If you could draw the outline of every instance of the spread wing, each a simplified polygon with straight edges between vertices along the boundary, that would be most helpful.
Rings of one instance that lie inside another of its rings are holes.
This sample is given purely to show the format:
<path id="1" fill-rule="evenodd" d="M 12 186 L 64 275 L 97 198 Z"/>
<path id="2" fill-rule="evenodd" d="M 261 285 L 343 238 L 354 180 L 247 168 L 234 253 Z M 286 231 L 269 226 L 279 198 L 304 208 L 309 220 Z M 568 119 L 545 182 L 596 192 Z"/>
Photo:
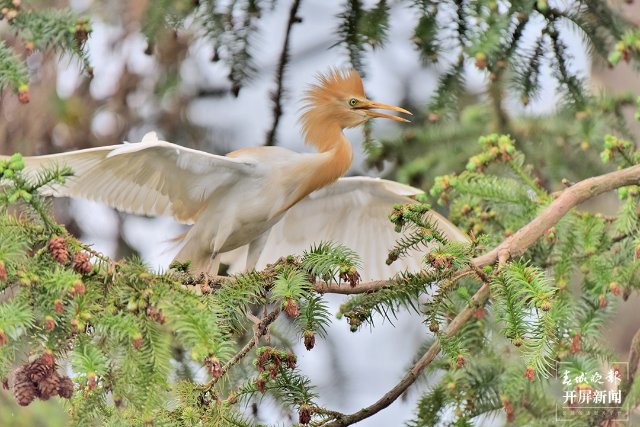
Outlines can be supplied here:
<path id="1" fill-rule="evenodd" d="M 394 204 L 412 202 L 414 197 L 423 192 L 415 188 L 387 180 L 364 177 L 341 178 L 335 183 L 311 194 L 289 209 L 280 221 L 270 231 L 266 243 L 256 266 L 259 269 L 285 255 L 292 254 L 301 254 L 315 243 L 330 241 L 342 244 L 352 249 L 361 256 L 362 264 L 361 276 L 365 280 L 377 280 L 386 279 L 401 271 L 417 271 L 422 267 L 424 252 L 415 251 L 387 266 L 385 262 L 388 252 L 402 235 L 395 232 L 393 224 L 388 219 Z M 458 228 L 436 212 L 430 212 L 431 218 L 437 226 L 449 239 L 459 241 L 469 240 Z M 246 249 L 243 253 L 235 252 L 236 259 L 246 259 Z M 244 266 L 239 263 L 231 265 L 235 269 L 240 269 Z"/>
<path id="2" fill-rule="evenodd" d="M 141 142 L 108 146 L 51 155 L 25 158 L 27 175 L 33 177 L 41 167 L 70 166 L 75 175 L 67 179 L 64 185 L 56 185 L 44 190 L 48 195 L 75 197 L 98 201 L 125 212 L 143 215 L 172 215 L 180 222 L 189 224 L 193 223 L 213 193 L 236 182 L 246 176 L 256 174 L 256 164 L 249 161 L 214 155 L 163 141 L 159 141 L 155 133 L 151 132 L 145 135 Z"/>

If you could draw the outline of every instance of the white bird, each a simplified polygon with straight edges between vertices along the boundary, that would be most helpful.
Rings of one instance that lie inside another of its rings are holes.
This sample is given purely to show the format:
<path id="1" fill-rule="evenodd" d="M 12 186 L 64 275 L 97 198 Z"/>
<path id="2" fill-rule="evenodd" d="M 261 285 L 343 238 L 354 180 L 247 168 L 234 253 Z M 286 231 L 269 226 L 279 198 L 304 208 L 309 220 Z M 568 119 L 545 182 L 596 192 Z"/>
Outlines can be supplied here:
<path id="1" fill-rule="evenodd" d="M 75 174 L 63 185 L 55 186 L 46 191 L 49 195 L 83 198 L 98 201 L 124 212 L 142 215 L 171 215 L 180 223 L 193 225 L 183 237 L 183 243 L 175 259 L 182 262 L 190 260 L 192 271 L 216 274 L 223 254 L 230 253 L 243 256 L 245 269 L 261 267 L 281 256 L 298 253 L 321 241 L 341 243 L 357 252 L 362 260 L 362 278 L 368 280 L 387 278 L 404 269 L 416 270 L 421 267 L 423 254 L 416 253 L 389 266 L 385 264 L 387 252 L 399 237 L 388 217 L 394 204 L 410 202 L 421 190 L 387 180 L 362 177 L 340 179 L 352 164 L 352 148 L 342 129 L 355 127 L 375 117 L 407 122 L 404 118 L 375 111 L 380 109 L 412 114 L 402 108 L 367 100 L 361 78 L 356 71 L 331 70 L 307 90 L 301 122 L 305 142 L 317 148 L 318 153 L 299 153 L 280 147 L 255 147 L 240 149 L 222 157 L 159 140 L 154 132 L 146 134 L 140 142 L 94 148 L 65 153 L 25 158 L 27 174 L 33 174 L 38 168 L 68 165 Z M 439 214 L 431 211 L 430 216 L 439 229 L 451 240 L 466 241 L 466 236 Z"/>

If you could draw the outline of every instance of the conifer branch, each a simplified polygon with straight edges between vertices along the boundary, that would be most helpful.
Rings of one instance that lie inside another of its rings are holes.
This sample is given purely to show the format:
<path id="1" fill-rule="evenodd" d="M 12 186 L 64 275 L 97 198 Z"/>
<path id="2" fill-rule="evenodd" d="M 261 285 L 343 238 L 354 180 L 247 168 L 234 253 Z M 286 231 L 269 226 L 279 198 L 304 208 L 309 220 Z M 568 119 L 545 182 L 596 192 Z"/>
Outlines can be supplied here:
<path id="1" fill-rule="evenodd" d="M 352 414 L 346 415 L 341 415 L 331 423 L 326 424 L 327 427 L 344 427 L 361 421 L 379 412 L 390 405 L 408 389 L 420 376 L 426 367 L 430 365 L 437 356 L 441 349 L 441 345 L 439 341 L 435 341 L 427 351 L 394 387 L 390 390 L 375 403 Z M 477 308 L 483 306 L 489 296 L 489 286 L 485 282 L 471 299 L 468 306 L 459 313 L 449 324 L 444 333 L 446 337 L 453 337 L 473 315 Z"/>
<path id="2" fill-rule="evenodd" d="M 327 293 L 334 294 L 353 295 L 373 292 L 396 285 L 396 281 L 392 278 L 387 280 L 379 280 L 360 283 L 356 287 L 347 286 L 344 284 L 331 283 L 323 281 L 316 281 L 313 285 L 313 289 L 317 292 L 321 294 Z M 469 269 L 459 272 L 450 279 L 451 282 L 455 282 L 462 278 L 474 273 L 478 274 L 482 271 L 478 269 L 476 270 Z M 233 276 L 208 276 L 211 283 L 219 283 L 225 281 L 233 283 L 235 280 Z"/>
<path id="3" fill-rule="evenodd" d="M 276 78 L 276 90 L 272 93 L 273 109 L 272 107 L 273 117 L 273 123 L 271 129 L 268 131 L 265 146 L 273 146 L 276 142 L 276 133 L 280 119 L 283 113 L 282 104 L 282 97 L 284 92 L 283 85 L 285 70 L 289 61 L 289 47 L 291 30 L 294 24 L 302 21 L 297 15 L 301 0 L 293 0 L 290 10 L 285 35 L 285 37 L 278 64 L 278 68 Z"/>
<path id="4" fill-rule="evenodd" d="M 494 249 L 481 256 L 475 258 L 473 262 L 477 267 L 493 264 L 502 256 L 508 260 L 521 255 L 538 239 L 574 207 L 594 197 L 617 188 L 640 183 L 640 165 L 627 168 L 587 179 L 563 190 L 561 194 L 541 214 L 504 241 Z"/>
<path id="5" fill-rule="evenodd" d="M 216 384 L 219 379 L 227 373 L 227 371 L 241 361 L 258 342 L 260 338 L 268 333 L 268 328 L 278 317 L 281 312 L 281 308 L 278 307 L 264 317 L 259 323 L 255 325 L 255 331 L 254 335 L 241 350 L 232 357 L 221 369 L 218 376 L 213 377 L 209 382 L 201 386 L 200 389 L 204 392 L 208 391 Z"/>
<path id="6" fill-rule="evenodd" d="M 628 378 L 624 380 L 620 388 L 623 403 L 626 403 L 626 400 L 630 392 L 637 377 L 640 360 L 640 328 L 634 335 L 631 341 L 628 359 Z M 621 407 L 612 408 L 607 414 L 606 418 L 601 425 L 609 425 L 606 420 L 615 424 L 615 421 L 618 417 Z"/>

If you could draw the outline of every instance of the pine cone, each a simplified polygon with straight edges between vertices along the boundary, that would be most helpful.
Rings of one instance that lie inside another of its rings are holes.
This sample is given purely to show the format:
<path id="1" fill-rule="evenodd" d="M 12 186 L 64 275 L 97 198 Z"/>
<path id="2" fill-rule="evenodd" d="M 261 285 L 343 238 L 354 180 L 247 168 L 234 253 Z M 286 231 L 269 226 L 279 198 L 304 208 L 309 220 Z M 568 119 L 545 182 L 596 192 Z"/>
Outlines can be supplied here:
<path id="1" fill-rule="evenodd" d="M 19 87 L 18 92 L 18 99 L 20 103 L 25 104 L 29 103 L 30 102 L 30 98 L 29 89 L 27 85 L 24 84 Z M 10 21 L 17 16 L 17 12 L 14 8 L 8 12 L 6 16 L 9 21 Z"/>
<path id="2" fill-rule="evenodd" d="M 48 400 L 52 396 L 58 395 L 58 389 L 60 382 L 60 377 L 54 370 L 49 376 L 44 378 L 38 382 L 37 386 L 38 390 L 38 395 L 41 400 Z"/>
<path id="3" fill-rule="evenodd" d="M 72 263 L 73 269 L 77 272 L 84 275 L 89 273 L 92 271 L 93 267 L 90 261 L 89 255 L 83 252 L 76 252 L 73 256 Z"/>
<path id="4" fill-rule="evenodd" d="M 50 376 L 53 371 L 55 367 L 55 360 L 54 356 L 50 353 L 42 353 L 44 354 L 27 366 L 27 372 L 28 376 L 33 382 L 37 383 L 41 381 L 45 378 Z"/>
<path id="5" fill-rule="evenodd" d="M 283 304 L 283 308 L 286 314 L 290 317 L 294 318 L 299 316 L 300 312 L 299 305 L 295 299 L 291 298 L 286 298 Z"/>
<path id="6" fill-rule="evenodd" d="M 293 369 L 292 370 L 296 368 L 297 361 L 297 357 L 292 352 L 288 352 L 286 355 L 286 359 L 284 361 L 289 369 Z"/>
<path id="7" fill-rule="evenodd" d="M 313 349 L 315 345 L 315 335 L 313 331 L 311 330 L 306 330 L 304 333 L 304 344 L 306 349 L 309 350 Z"/>
<path id="8" fill-rule="evenodd" d="M 209 372 L 213 378 L 219 378 L 222 374 L 222 365 L 219 359 L 215 357 L 205 357 L 204 364 Z"/>
<path id="9" fill-rule="evenodd" d="M 60 299 L 56 299 L 54 302 L 54 311 L 59 314 L 63 313 L 64 311 L 64 304 L 62 300 Z"/>
<path id="10" fill-rule="evenodd" d="M 74 383 L 69 377 L 65 376 L 60 379 L 58 386 L 57 392 L 60 397 L 68 399 L 72 397 L 74 390 Z"/>
<path id="11" fill-rule="evenodd" d="M 55 327 L 55 321 L 52 316 L 46 316 L 44 322 L 44 328 L 49 331 L 53 330 Z"/>
<path id="12" fill-rule="evenodd" d="M 256 386 L 257 390 L 264 394 L 266 389 L 266 385 L 267 379 L 265 375 L 260 374 L 257 378 L 256 381 Z"/>
<path id="13" fill-rule="evenodd" d="M 143 337 L 140 335 L 138 334 L 134 336 L 132 340 L 132 346 L 137 350 L 141 348 L 144 343 Z"/>
<path id="14" fill-rule="evenodd" d="M 90 390 L 95 390 L 97 386 L 97 377 L 95 373 L 94 372 L 90 372 L 88 373 L 87 374 L 87 388 Z"/>
<path id="15" fill-rule="evenodd" d="M 150 305 L 147 309 L 146 313 L 148 317 L 152 319 L 161 325 L 165 323 L 166 319 L 162 310 L 163 309 L 158 309 L 154 305 Z"/>
<path id="16" fill-rule="evenodd" d="M 341 271 L 339 276 L 340 280 L 344 281 L 349 283 L 351 287 L 355 287 L 360 281 L 361 277 L 354 267 L 347 269 L 343 271 Z"/>
<path id="17" fill-rule="evenodd" d="M 37 389 L 34 383 L 30 379 L 25 365 L 24 365 L 17 368 L 14 374 L 14 385 L 13 390 L 14 396 L 18 404 L 22 406 L 28 406 L 34 399 L 36 397 Z"/>
<path id="18" fill-rule="evenodd" d="M 61 264 L 65 264 L 68 262 L 69 254 L 67 247 L 66 240 L 62 237 L 55 237 L 50 240 L 48 244 L 48 248 L 52 256 L 55 260 Z"/>
<path id="19" fill-rule="evenodd" d="M 311 407 L 308 405 L 302 405 L 299 410 L 299 423 L 303 425 L 307 425 L 311 421 L 311 417 L 313 413 Z"/>
<path id="20" fill-rule="evenodd" d="M 70 292 L 74 297 L 78 295 L 84 295 L 86 291 L 86 287 L 84 283 L 80 280 L 75 280 L 72 285 L 72 288 Z"/>
<path id="21" fill-rule="evenodd" d="M 7 280 L 8 276 L 7 269 L 6 271 L 6 267 L 3 261 L 0 261 L 0 281 L 4 281 Z"/>

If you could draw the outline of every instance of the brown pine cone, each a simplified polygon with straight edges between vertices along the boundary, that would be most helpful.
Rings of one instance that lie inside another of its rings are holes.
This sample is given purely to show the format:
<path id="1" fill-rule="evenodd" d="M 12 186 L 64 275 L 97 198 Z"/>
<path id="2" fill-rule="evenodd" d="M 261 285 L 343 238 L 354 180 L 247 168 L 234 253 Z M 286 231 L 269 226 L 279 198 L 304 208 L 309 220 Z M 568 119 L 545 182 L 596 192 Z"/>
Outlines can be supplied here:
<path id="1" fill-rule="evenodd" d="M 38 391 L 38 397 L 42 400 L 48 400 L 52 396 L 58 395 L 58 389 L 60 381 L 59 376 L 54 370 L 50 375 L 46 377 L 39 381 L 37 385 Z"/>
<path id="2" fill-rule="evenodd" d="M 86 291 L 86 287 L 82 280 L 75 280 L 72 285 L 71 291 L 70 292 L 72 295 L 74 297 L 78 295 L 84 295 Z"/>
<path id="3" fill-rule="evenodd" d="M 162 325 L 163 324 L 165 323 L 166 319 L 162 310 L 163 309 L 158 309 L 153 305 L 151 305 L 147 308 L 146 313 L 148 317 Z"/>
<path id="4" fill-rule="evenodd" d="M 28 375 L 27 370 L 25 365 L 24 365 L 17 368 L 14 374 L 14 383 L 13 390 L 14 396 L 18 404 L 22 406 L 28 406 L 34 399 L 36 397 L 37 391 L 36 385 L 32 382 Z"/>
<path id="5" fill-rule="evenodd" d="M 299 410 L 299 423 L 303 425 L 306 425 L 310 423 L 312 414 L 313 414 L 311 407 L 308 405 L 302 405 Z"/>
<path id="6" fill-rule="evenodd" d="M 297 360 L 297 356 L 292 352 L 288 352 L 287 351 L 286 356 L 283 360 L 283 361 L 287 366 L 290 369 L 294 369 L 296 368 Z"/>
<path id="7" fill-rule="evenodd" d="M 93 268 L 92 264 L 91 264 L 89 255 L 83 252 L 76 252 L 73 256 L 72 263 L 73 269 L 77 272 L 81 274 L 87 274 L 91 272 Z"/>
<path id="8" fill-rule="evenodd" d="M 65 376 L 60 379 L 57 391 L 60 397 L 68 399 L 72 397 L 74 390 L 74 383 L 69 377 Z"/>
<path id="9" fill-rule="evenodd" d="M 214 357 L 206 357 L 204 361 L 204 364 L 207 368 L 212 377 L 217 379 L 218 378 L 222 375 L 222 365 L 220 361 L 217 357 L 213 356 Z"/>
<path id="10" fill-rule="evenodd" d="M 291 298 L 286 298 L 283 304 L 283 308 L 286 314 L 290 317 L 294 318 L 299 316 L 300 312 L 299 305 L 295 299 Z"/>
<path id="11" fill-rule="evenodd" d="M 44 353 L 40 357 L 29 364 L 27 368 L 27 373 L 29 377 L 33 382 L 37 383 L 47 377 L 51 375 L 54 370 L 55 366 L 55 359 L 52 353 Z"/>
<path id="12" fill-rule="evenodd" d="M 313 349 L 315 345 L 315 335 L 313 331 L 311 330 L 306 330 L 304 333 L 304 344 L 306 349 L 309 350 Z"/>
<path id="13" fill-rule="evenodd" d="M 8 276 L 8 274 L 4 262 L 0 260 L 0 281 L 4 281 L 7 280 Z"/>
<path id="14" fill-rule="evenodd" d="M 61 264 L 65 264 L 68 262 L 69 254 L 67 247 L 67 243 L 63 237 L 55 237 L 50 239 L 48 244 L 48 248 L 52 256 L 55 260 Z"/>

